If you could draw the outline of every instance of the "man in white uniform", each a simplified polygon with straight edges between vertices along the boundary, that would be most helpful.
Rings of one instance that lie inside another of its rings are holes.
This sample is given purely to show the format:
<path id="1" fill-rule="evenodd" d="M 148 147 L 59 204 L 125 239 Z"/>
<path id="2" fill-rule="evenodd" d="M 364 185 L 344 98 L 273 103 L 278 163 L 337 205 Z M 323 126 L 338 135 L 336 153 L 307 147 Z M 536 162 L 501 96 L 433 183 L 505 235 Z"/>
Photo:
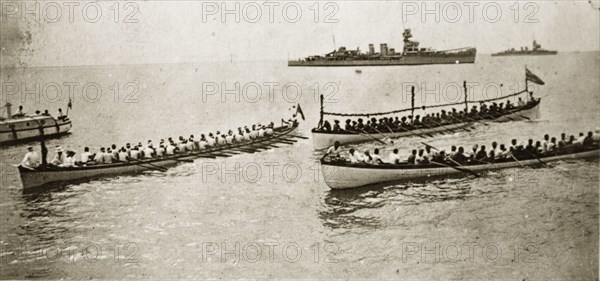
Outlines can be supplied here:
<path id="1" fill-rule="evenodd" d="M 390 154 L 388 159 L 388 163 L 393 164 L 398 164 L 400 161 L 400 156 L 398 154 L 399 150 L 398 149 L 394 149 L 392 153 Z"/>

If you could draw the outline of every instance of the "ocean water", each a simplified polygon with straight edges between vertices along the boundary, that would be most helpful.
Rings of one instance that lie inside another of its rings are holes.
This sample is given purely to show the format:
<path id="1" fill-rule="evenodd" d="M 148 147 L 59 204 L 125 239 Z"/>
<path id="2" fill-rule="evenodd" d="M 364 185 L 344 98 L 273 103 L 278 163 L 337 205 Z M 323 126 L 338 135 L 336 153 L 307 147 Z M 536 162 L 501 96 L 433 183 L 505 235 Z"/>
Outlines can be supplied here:
<path id="1" fill-rule="evenodd" d="M 41 278 L 47 279 L 70 278 L 151 279 L 178 278 L 297 278 L 473 279 L 539 280 L 544 279 L 598 279 L 598 161 L 559 162 L 545 168 L 508 169 L 490 172 L 480 178 L 466 177 L 333 192 L 324 183 L 310 139 L 264 152 L 183 164 L 163 172 L 151 171 L 138 175 L 99 179 L 83 183 L 59 185 L 45 191 L 24 195 L 14 165 L 20 162 L 27 145 L 1 147 L 0 230 L 1 279 Z M 362 67 L 359 75 L 354 68 L 288 68 L 283 61 L 11 69 L 2 71 L 2 101 L 25 106 L 25 111 L 65 109 L 71 84 L 73 107 L 68 114 L 74 125 L 72 134 L 47 142 L 52 157 L 55 145 L 81 152 L 84 145 L 94 150 L 106 145 L 143 142 L 219 130 L 224 131 L 255 123 L 279 122 L 293 113 L 298 102 L 306 116 L 299 129 L 307 137 L 319 118 L 318 95 L 325 95 L 325 110 L 335 112 L 378 112 L 410 107 L 410 85 L 417 85 L 417 106 L 462 101 L 461 86 L 465 79 L 471 86 L 469 100 L 507 95 L 523 88 L 525 65 L 547 83 L 535 89 L 535 96 L 542 97 L 541 120 L 476 126 L 472 132 L 441 135 L 425 141 L 435 146 L 507 143 L 512 139 L 539 139 L 546 133 L 556 136 L 591 131 L 600 125 L 600 53 L 588 52 L 535 57 L 502 57 L 478 56 L 476 64 L 403 67 Z M 381 148 L 385 154 L 397 147 L 404 156 L 424 139 L 404 138 L 385 148 L 373 142 L 353 146 L 362 149 Z"/>

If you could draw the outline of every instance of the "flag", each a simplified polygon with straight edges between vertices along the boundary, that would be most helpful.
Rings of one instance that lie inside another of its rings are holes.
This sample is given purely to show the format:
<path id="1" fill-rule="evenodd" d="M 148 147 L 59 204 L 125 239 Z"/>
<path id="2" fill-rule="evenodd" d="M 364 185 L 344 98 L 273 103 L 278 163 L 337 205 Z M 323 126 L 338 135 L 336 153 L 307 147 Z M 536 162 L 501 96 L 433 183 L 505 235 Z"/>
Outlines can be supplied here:
<path id="1" fill-rule="evenodd" d="M 300 104 L 297 105 L 296 115 L 299 114 L 301 115 L 303 121 L 304 119 L 305 121 L 305 117 L 303 112 L 300 106 Z"/>
<path id="2" fill-rule="evenodd" d="M 67 107 L 70 109 L 72 109 L 72 102 L 70 97 L 69 100 Z"/>
<path id="3" fill-rule="evenodd" d="M 526 68 L 526 81 L 530 81 L 536 84 L 543 85 L 545 85 L 545 82 L 540 78 L 536 75 L 532 73 L 529 69 Z"/>

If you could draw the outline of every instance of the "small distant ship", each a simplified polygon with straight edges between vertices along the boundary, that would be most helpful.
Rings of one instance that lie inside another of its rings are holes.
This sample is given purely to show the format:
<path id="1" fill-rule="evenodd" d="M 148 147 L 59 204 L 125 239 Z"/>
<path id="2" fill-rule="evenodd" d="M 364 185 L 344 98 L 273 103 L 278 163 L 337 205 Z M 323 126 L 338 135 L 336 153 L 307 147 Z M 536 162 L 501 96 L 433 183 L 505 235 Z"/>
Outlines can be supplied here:
<path id="1" fill-rule="evenodd" d="M 492 54 L 492 56 L 511 56 L 534 55 L 556 55 L 557 51 L 543 49 L 540 44 L 539 44 L 534 40 L 532 44 L 532 48 L 530 51 L 527 46 L 523 47 L 522 46 L 520 50 L 516 50 L 513 48 L 500 52 Z"/>
<path id="2" fill-rule="evenodd" d="M 6 117 L 0 116 L 0 145 L 11 144 L 35 140 L 41 137 L 57 137 L 68 133 L 72 126 L 71 120 L 69 120 L 66 116 L 55 118 L 45 113 L 30 116 L 23 114 L 12 114 L 11 108 L 11 104 L 7 103 L 2 107 L 6 109 Z"/>
<path id="3" fill-rule="evenodd" d="M 404 65 L 448 64 L 474 63 L 476 55 L 476 48 L 470 47 L 448 50 L 439 51 L 428 48 L 419 48 L 419 42 L 409 40 L 412 36 L 411 29 L 405 29 L 403 33 L 404 41 L 403 52 L 396 52 L 394 48 L 388 48 L 386 43 L 380 44 L 380 52 L 376 53 L 373 44 L 369 44 L 369 49 L 367 53 L 362 53 L 358 47 L 356 50 L 348 50 L 344 46 L 323 56 L 317 55 L 307 57 L 303 59 L 288 61 L 288 66 L 292 67 L 301 66 L 311 66 L 315 67 L 334 66 L 381 66 Z"/>

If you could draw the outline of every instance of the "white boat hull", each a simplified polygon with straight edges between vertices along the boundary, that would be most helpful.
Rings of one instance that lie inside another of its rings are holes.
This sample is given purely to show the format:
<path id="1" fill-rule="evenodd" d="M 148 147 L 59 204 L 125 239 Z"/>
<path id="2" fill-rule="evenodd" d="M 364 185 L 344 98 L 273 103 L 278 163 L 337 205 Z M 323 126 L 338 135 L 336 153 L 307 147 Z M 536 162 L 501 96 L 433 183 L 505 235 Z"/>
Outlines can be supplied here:
<path id="1" fill-rule="evenodd" d="M 355 188 L 377 184 L 394 183 L 400 183 L 415 180 L 420 180 L 438 177 L 448 176 L 456 174 L 465 173 L 449 167 L 423 168 L 399 168 L 390 165 L 385 168 L 382 166 L 356 166 L 334 165 L 323 163 L 322 174 L 327 185 L 333 190 Z M 520 167 L 520 164 L 514 161 L 506 162 L 458 167 L 462 169 L 467 169 L 476 172 L 509 168 Z M 600 150 L 595 150 L 558 156 L 548 157 L 541 158 L 545 163 L 562 160 L 592 158 L 600 156 Z M 539 165 L 540 163 L 537 159 L 519 160 L 522 165 L 526 166 Z"/>
<path id="2" fill-rule="evenodd" d="M 367 135 L 368 134 L 355 134 L 347 133 L 343 134 L 335 133 L 318 132 L 312 131 L 313 146 L 315 150 L 323 150 L 329 148 L 338 140 L 341 144 L 348 144 L 366 142 L 375 140 L 372 138 L 382 139 L 390 137 L 397 138 L 414 136 L 415 134 L 419 135 L 445 132 L 466 127 L 474 124 L 470 122 L 464 122 L 462 123 L 458 123 L 424 129 L 417 129 L 409 131 L 400 131 L 393 134 L 390 132 L 375 133 Z M 540 118 L 539 103 L 532 108 L 505 115 L 493 120 L 493 121 L 498 122 L 518 121 L 531 119 L 532 120 Z"/>
<path id="3" fill-rule="evenodd" d="M 66 134 L 71 129 L 72 125 L 71 120 L 58 120 L 48 116 L 43 116 L 39 115 L 39 116 L 28 117 L 0 122 L 0 144 L 14 143 L 36 139 L 41 136 L 40 121 L 44 135 L 44 136 L 50 138 Z"/>

